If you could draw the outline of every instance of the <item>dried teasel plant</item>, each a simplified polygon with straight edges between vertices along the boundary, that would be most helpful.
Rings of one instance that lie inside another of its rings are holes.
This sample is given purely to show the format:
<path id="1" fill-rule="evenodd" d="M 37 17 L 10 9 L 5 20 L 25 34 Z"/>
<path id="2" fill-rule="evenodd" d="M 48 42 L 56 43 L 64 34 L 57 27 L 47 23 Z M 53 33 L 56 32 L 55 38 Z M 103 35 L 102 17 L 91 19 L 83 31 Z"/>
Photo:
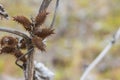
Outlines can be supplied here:
<path id="1" fill-rule="evenodd" d="M 37 48 L 41 51 L 46 51 L 45 49 L 46 45 L 44 44 L 43 40 L 53 34 L 54 34 L 54 29 L 46 27 L 43 27 L 43 25 L 48 14 L 49 13 L 45 11 L 47 10 L 44 10 L 42 11 L 35 17 L 34 22 L 32 19 L 31 21 L 27 18 L 23 16 L 17 16 L 13 17 L 13 21 L 15 21 L 20 24 L 25 28 L 25 30 L 29 32 L 31 36 L 31 42 L 33 46 Z M 26 62 L 26 58 L 25 54 L 23 54 L 21 50 L 23 49 L 27 49 L 26 43 L 27 44 L 26 40 L 23 37 L 22 39 L 16 38 L 9 36 L 4 36 L 1 40 L 0 42 L 1 46 L 1 54 L 9 54 L 14 55 L 17 59 L 17 61 L 22 61 L 24 65 Z M 20 67 L 23 65 L 16 64 Z M 24 57 L 21 57 L 22 56 Z"/>
<path id="2" fill-rule="evenodd" d="M 34 53 L 33 55 L 34 49 L 35 47 L 39 49 L 41 51 L 45 51 L 46 44 L 45 46 L 44 41 L 45 39 L 53 34 L 54 34 L 54 30 L 51 26 L 53 26 L 54 20 L 55 20 L 56 12 L 59 0 L 56 0 L 57 4 L 56 2 L 56 7 L 54 12 L 54 16 L 52 22 L 50 26 L 51 27 L 44 27 L 43 25 L 46 19 L 48 14 L 47 9 L 49 5 L 52 0 L 43 0 L 43 1 L 40 7 L 38 15 L 30 20 L 27 17 L 23 16 L 18 16 L 20 15 L 15 16 L 11 19 L 14 19 L 12 20 L 22 25 L 25 30 L 28 31 L 29 35 L 26 34 L 20 31 L 12 30 L 8 29 L 4 29 L 0 28 L 0 31 L 11 33 L 19 36 L 23 38 L 22 39 L 9 36 L 2 37 L 2 39 L 0 41 L 1 48 L 0 49 L 0 54 L 9 54 L 14 55 L 17 59 L 15 63 L 24 70 L 25 76 L 25 80 L 36 80 L 35 77 L 38 77 L 35 72 L 34 63 Z M 4 7 L 0 6 L 1 11 L 4 13 L 5 13 Z M 26 49 L 27 51 L 28 52 L 23 54 L 22 49 Z M 18 60 L 19 61 L 23 62 L 23 64 L 22 65 L 18 64 Z M 1 12 L 0 11 L 0 15 L 3 16 L 5 15 L 1 15 Z"/>
<path id="3" fill-rule="evenodd" d="M 45 27 L 43 27 L 42 23 L 43 25 L 46 19 L 48 14 L 49 14 L 46 10 L 42 10 L 35 18 L 34 20 L 32 19 L 31 21 L 27 18 L 23 16 L 17 16 L 13 17 L 13 21 L 15 21 L 19 23 L 28 31 L 29 31 L 30 34 L 32 34 L 32 38 L 31 36 L 32 41 L 35 46 L 36 47 L 42 51 L 45 51 L 45 44 L 43 42 L 44 39 L 53 34 L 54 34 L 54 29 Z M 24 47 L 25 47 L 26 42 L 25 41 L 21 41 L 22 45 L 21 48 Z"/>

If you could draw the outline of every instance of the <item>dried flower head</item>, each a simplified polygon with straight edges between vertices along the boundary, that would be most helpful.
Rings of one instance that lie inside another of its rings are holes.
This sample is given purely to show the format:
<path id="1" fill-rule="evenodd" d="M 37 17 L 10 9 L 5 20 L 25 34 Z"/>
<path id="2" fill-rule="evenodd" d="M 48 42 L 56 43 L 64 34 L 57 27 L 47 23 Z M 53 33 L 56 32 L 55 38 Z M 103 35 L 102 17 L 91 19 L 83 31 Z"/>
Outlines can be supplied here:
<path id="1" fill-rule="evenodd" d="M 13 17 L 13 20 L 21 24 L 22 26 L 23 24 L 23 26 L 27 31 L 31 31 L 31 26 L 32 24 L 29 20 L 29 19 L 23 16 L 15 16 L 17 17 Z"/>
<path id="2" fill-rule="evenodd" d="M 17 39 L 9 36 L 5 36 L 1 39 L 0 43 L 2 47 L 5 46 L 15 47 L 18 43 Z"/>
<path id="3" fill-rule="evenodd" d="M 45 45 L 42 41 L 42 38 L 36 36 L 35 35 L 32 39 L 33 44 L 39 49 L 42 51 L 45 51 Z"/>
<path id="4" fill-rule="evenodd" d="M 35 36 L 36 34 L 37 36 L 42 38 L 43 39 L 44 39 L 49 36 L 53 34 L 54 34 L 54 29 L 48 28 L 41 28 L 43 29 L 38 29 L 35 31 L 34 32 Z"/>
<path id="5" fill-rule="evenodd" d="M 35 21 L 35 27 L 37 27 L 43 24 L 46 18 L 49 13 L 47 12 L 45 11 L 47 10 L 44 10 L 42 11 L 36 16 Z"/>
<path id="6" fill-rule="evenodd" d="M 5 54 L 9 54 L 13 55 L 17 58 L 18 58 L 24 54 L 19 50 L 17 46 L 18 46 L 18 39 L 14 38 L 15 37 L 6 36 L 2 38 L 0 42 L 1 46 L 0 54 L 4 53 Z M 20 60 L 23 62 L 27 61 L 26 60 L 25 56 L 24 58 L 23 56 Z"/>

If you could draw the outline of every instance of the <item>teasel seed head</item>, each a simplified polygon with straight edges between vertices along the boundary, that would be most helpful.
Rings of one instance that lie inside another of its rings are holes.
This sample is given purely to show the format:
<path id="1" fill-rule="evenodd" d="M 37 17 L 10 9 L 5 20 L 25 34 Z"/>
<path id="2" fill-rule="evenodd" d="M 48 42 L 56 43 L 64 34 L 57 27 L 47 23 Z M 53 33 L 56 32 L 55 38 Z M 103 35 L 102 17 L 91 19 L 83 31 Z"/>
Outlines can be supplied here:
<path id="1" fill-rule="evenodd" d="M 21 24 L 22 26 L 23 24 L 23 26 L 27 31 L 31 31 L 32 24 L 29 20 L 29 19 L 23 16 L 15 16 L 14 18 L 13 16 L 13 21 L 15 21 Z"/>
<path id="2" fill-rule="evenodd" d="M 43 42 L 42 38 L 35 36 L 32 38 L 32 43 L 39 49 L 42 51 L 45 51 L 45 44 Z"/>
<path id="3" fill-rule="evenodd" d="M 4 36 L 1 40 L 0 42 L 1 46 L 1 47 L 6 46 L 8 46 L 15 47 L 18 43 L 17 39 L 13 37 L 9 36 Z"/>
<path id="4" fill-rule="evenodd" d="M 43 39 L 44 39 L 49 36 L 53 34 L 54 34 L 54 29 L 50 28 L 41 28 L 43 29 L 38 29 L 34 31 L 34 34 Z"/>
<path id="5" fill-rule="evenodd" d="M 45 11 L 47 10 L 44 10 L 42 11 L 36 16 L 35 21 L 35 27 L 38 27 L 43 24 L 46 18 L 49 13 L 47 12 Z"/>

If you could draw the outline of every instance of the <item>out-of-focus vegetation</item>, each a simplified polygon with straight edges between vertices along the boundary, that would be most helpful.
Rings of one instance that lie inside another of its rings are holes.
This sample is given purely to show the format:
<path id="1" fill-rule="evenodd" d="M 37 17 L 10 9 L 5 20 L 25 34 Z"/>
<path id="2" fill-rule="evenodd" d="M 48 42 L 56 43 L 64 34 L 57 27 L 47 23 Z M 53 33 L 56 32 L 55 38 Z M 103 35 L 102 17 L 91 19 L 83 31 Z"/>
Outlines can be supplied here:
<path id="1" fill-rule="evenodd" d="M 55 72 L 55 80 L 78 80 L 85 69 L 95 58 L 102 50 L 111 38 L 114 33 L 116 32 L 120 25 L 120 0 L 60 0 L 60 3 L 57 17 L 56 22 L 54 26 L 56 35 L 55 33 L 50 39 L 46 41 L 47 47 L 46 46 L 47 50 L 44 54 L 39 51 L 36 51 L 36 60 L 42 62 L 47 66 L 53 71 Z M 120 80 L 120 63 L 119 65 L 120 59 L 120 53 L 119 55 L 120 49 L 120 45 L 118 42 L 117 45 L 113 46 L 112 50 L 109 53 L 93 71 L 91 75 L 88 77 L 96 78 L 96 80 Z M 37 12 L 38 12 L 40 4 L 42 0 L 1 0 L 0 3 L 3 4 L 6 10 L 11 17 L 13 16 L 20 15 L 24 15 L 30 18 L 32 16 L 36 16 Z M 1 76 L 4 75 L 9 75 L 13 77 L 23 77 L 22 73 L 24 73 L 14 64 L 15 58 L 9 55 L 8 56 L 2 55 L 0 57 L 0 72 Z M 12 28 L 19 30 L 24 31 L 22 27 L 11 20 L 7 21 L 8 20 L 0 20 L 0 26 L 4 26 Z M 50 13 L 45 23 L 46 26 L 49 26 L 52 19 L 53 14 L 54 10 L 55 0 L 53 0 L 48 10 Z M 7 34 L 5 33 L 4 33 L 0 32 L 2 36 Z"/>

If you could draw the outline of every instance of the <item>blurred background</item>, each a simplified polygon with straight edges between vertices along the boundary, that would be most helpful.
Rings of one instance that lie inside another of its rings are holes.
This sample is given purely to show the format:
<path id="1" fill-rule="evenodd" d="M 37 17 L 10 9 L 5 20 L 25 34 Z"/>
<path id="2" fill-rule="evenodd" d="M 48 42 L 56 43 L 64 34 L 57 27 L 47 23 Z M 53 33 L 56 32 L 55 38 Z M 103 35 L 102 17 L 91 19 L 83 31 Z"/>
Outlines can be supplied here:
<path id="1" fill-rule="evenodd" d="M 42 62 L 46 66 L 55 73 L 55 80 L 79 80 L 81 75 L 85 70 L 88 65 L 95 59 L 108 43 L 111 39 L 113 34 L 116 32 L 120 25 L 120 0 L 60 0 L 58 12 L 54 27 L 55 29 L 55 34 L 48 38 L 46 42 L 46 52 L 41 53 L 38 49 L 35 53 L 35 58 L 38 62 Z M 120 44 L 119 42 L 115 45 L 114 45 L 107 55 L 92 71 L 88 77 L 92 80 L 120 80 L 120 54 L 119 56 L 120 50 Z M 31 17 L 35 17 L 37 14 L 42 0 L 0 0 L 0 3 L 3 4 L 3 5 L 10 16 L 23 15 L 29 18 Z M 0 55 L 0 80 L 24 80 L 24 76 L 22 70 L 14 64 L 15 60 L 14 56 L 8 55 Z M 11 20 L 0 20 L 0 27 L 7 27 L 19 30 L 23 32 L 24 31 L 25 33 L 25 31 L 22 26 L 18 24 Z M 45 25 L 49 27 L 50 24 L 52 20 L 55 4 L 55 0 L 53 0 L 51 4 L 48 9 L 49 14 L 45 23 Z M 14 35 L 1 32 L 0 31 L 0 36 L 9 35 L 15 36 Z"/>

